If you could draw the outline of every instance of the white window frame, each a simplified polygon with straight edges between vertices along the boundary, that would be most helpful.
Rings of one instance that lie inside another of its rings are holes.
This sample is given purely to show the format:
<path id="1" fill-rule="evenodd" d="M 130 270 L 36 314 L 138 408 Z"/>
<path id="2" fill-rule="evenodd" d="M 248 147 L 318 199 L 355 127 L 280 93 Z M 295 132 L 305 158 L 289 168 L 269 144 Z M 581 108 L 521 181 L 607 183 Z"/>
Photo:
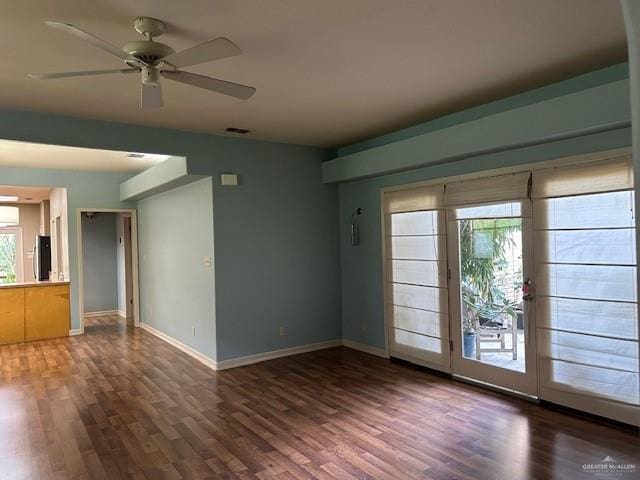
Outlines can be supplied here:
<path id="1" fill-rule="evenodd" d="M 16 226 L 10 227 L 0 227 L 0 234 L 16 234 L 16 283 L 20 283 L 24 282 L 24 261 L 23 236 L 23 232 L 22 227 Z"/>

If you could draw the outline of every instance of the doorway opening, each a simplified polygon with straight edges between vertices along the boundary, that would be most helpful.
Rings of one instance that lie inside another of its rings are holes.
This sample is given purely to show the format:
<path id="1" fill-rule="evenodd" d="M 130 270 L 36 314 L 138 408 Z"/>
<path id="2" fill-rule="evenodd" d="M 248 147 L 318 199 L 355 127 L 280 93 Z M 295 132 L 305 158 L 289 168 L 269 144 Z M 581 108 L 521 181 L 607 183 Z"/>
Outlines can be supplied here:
<path id="1" fill-rule="evenodd" d="M 120 328 L 139 325 L 138 304 L 138 289 L 136 211 L 132 209 L 78 209 L 78 229 L 80 288 L 80 302 L 82 330 L 91 325 L 116 325 Z"/>

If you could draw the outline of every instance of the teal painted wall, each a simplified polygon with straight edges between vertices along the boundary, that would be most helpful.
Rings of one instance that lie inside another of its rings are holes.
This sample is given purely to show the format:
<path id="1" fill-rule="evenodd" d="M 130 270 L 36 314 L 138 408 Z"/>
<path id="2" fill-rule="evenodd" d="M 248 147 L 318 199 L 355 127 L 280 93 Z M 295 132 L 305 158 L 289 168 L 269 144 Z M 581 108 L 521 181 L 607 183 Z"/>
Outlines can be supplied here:
<path id="1" fill-rule="evenodd" d="M 204 264 L 204 257 L 213 255 L 213 214 L 211 177 L 146 198 L 138 202 L 140 311 L 141 321 L 191 347 L 212 359 L 216 358 L 215 330 L 214 269 Z M 195 327 L 195 336 L 191 329 Z"/>
<path id="2" fill-rule="evenodd" d="M 447 158 L 448 152 L 460 149 L 457 143 L 470 139 L 451 137 L 444 142 L 413 142 L 415 138 L 429 134 L 438 135 L 439 130 L 450 131 L 460 125 L 472 125 L 476 131 L 494 135 L 496 143 L 504 143 L 510 132 L 510 124 L 496 125 L 496 119 L 509 119 L 520 109 L 524 116 L 518 120 L 525 126 L 528 121 L 533 126 L 560 124 L 558 120 L 575 114 L 576 105 L 566 101 L 568 97 L 577 98 L 585 91 L 592 109 L 584 113 L 590 116 L 579 120 L 594 125 L 609 125 L 603 131 L 593 132 L 559 131 L 557 136 L 539 144 L 523 145 L 492 152 L 490 146 L 483 151 L 417 168 L 340 183 L 339 190 L 343 338 L 378 348 L 385 348 L 380 201 L 381 189 L 385 187 L 543 161 L 570 155 L 631 146 L 630 113 L 628 98 L 628 65 L 624 63 L 518 95 L 449 115 L 406 129 L 337 149 L 334 155 L 348 160 L 357 156 L 358 164 L 338 164 L 342 158 L 333 161 L 332 177 L 357 177 L 367 170 L 376 169 L 394 171 L 409 156 L 431 159 Z M 351 247 L 349 233 L 351 214 L 357 208 L 363 208 L 364 214 L 359 218 L 361 246 Z M 601 91 L 615 94 L 615 103 L 594 94 Z M 572 111 L 557 110 L 557 105 L 572 106 Z M 541 108 L 536 104 L 554 105 L 554 108 Z M 533 111 L 539 114 L 532 116 L 523 114 Z M 471 140 L 487 139 L 472 135 Z"/>
<path id="3" fill-rule="evenodd" d="M 442 129 L 482 118 L 491 115 L 522 107 L 565 95 L 629 78 L 629 67 L 627 63 L 621 63 L 546 86 L 528 91 L 519 94 L 433 119 L 413 126 L 359 142 L 341 147 L 336 149 L 333 156 L 338 157 L 344 156 Z"/>
<path id="4" fill-rule="evenodd" d="M 329 155 L 323 149 L 82 119 L 29 112 L 0 110 L 0 138 L 93 148 L 168 154 L 187 157 L 190 174 L 213 177 L 214 268 L 216 281 L 217 358 L 221 360 L 304 344 L 341 338 L 341 316 L 337 186 L 321 184 L 321 164 Z M 24 181 L 7 181 L 0 175 L 2 183 L 22 184 L 35 175 L 45 184 L 73 184 L 69 191 L 69 218 L 75 218 L 76 207 L 119 207 L 130 206 L 119 201 L 119 184 L 129 176 L 120 174 L 117 184 L 104 177 L 87 174 L 85 184 L 76 181 L 82 175 L 70 173 L 68 180 L 62 175 L 51 180 L 47 173 L 35 174 L 22 169 L 14 177 Z M 73 282 L 77 282 L 75 230 L 70 235 L 73 324 L 77 326 L 77 292 Z M 219 186 L 219 173 L 237 173 L 241 184 L 235 188 Z M 279 326 L 285 326 L 288 333 L 284 338 L 279 335 Z"/>
<path id="5" fill-rule="evenodd" d="M 468 158 L 481 154 L 511 150 L 532 145 L 539 145 L 566 138 L 630 126 L 629 80 L 619 80 L 537 103 L 509 110 L 426 133 L 413 137 L 334 159 L 323 164 L 323 181 L 328 182 L 340 182 L 375 176 Z"/>
<path id="6" fill-rule="evenodd" d="M 71 326 L 73 330 L 80 327 L 79 317 L 77 228 L 76 213 L 77 208 L 133 208 L 135 204 L 119 202 L 119 185 L 132 174 L 112 173 L 78 172 L 65 170 L 33 169 L 0 167 L 0 184 L 7 185 L 41 186 L 50 187 L 67 187 L 67 193 L 69 229 L 69 256 L 71 289 Z M 0 113 L 0 125 L 4 118 Z M 0 129 L 0 138 L 3 133 Z"/>
<path id="7" fill-rule="evenodd" d="M 220 187 L 217 175 L 214 190 L 214 213 L 218 358 L 222 360 L 254 353 L 341 338 L 340 287 L 338 233 L 338 206 L 337 187 L 321 184 L 320 164 L 325 153 L 300 147 L 289 147 L 295 154 L 285 155 L 281 149 L 268 147 L 258 150 L 242 159 L 232 159 L 222 155 L 218 164 L 221 170 L 239 174 L 239 187 Z M 284 337 L 279 336 L 279 326 L 284 326 L 288 334 Z"/>
<path id="8" fill-rule="evenodd" d="M 0 116 L 0 138 L 106 149 L 160 153 L 187 157 L 189 174 L 209 176 L 213 179 L 212 196 L 213 209 L 216 337 L 215 359 L 222 360 L 342 337 L 377 347 L 384 347 L 381 264 L 379 196 L 381 187 L 555 158 L 562 156 L 630 145 L 629 125 L 610 124 L 607 131 L 499 152 L 470 155 L 465 158 L 397 173 L 334 185 L 321 183 L 321 163 L 329 158 L 330 152 L 315 148 L 280 144 L 17 111 L 1 111 Z M 118 200 L 118 184 L 128 176 L 98 176 L 74 173 L 52 175 L 15 169 L 6 184 L 43 184 L 69 187 L 69 218 L 75 218 L 76 207 L 129 207 Z M 584 76 L 573 83 L 502 101 L 499 110 L 508 111 L 510 105 L 532 105 L 539 99 L 557 98 L 565 87 L 570 95 L 586 88 L 594 89 L 626 79 L 626 65 Z M 434 124 L 417 126 L 413 134 L 431 132 L 470 118 L 481 121 L 487 109 L 477 113 L 461 112 L 452 120 L 434 120 Z M 355 248 L 349 245 L 348 227 L 350 214 L 357 206 L 365 209 L 361 224 L 362 246 Z M 77 293 L 73 284 L 77 279 L 75 232 L 70 230 L 72 297 L 77 304 Z M 218 180 L 220 173 L 237 173 L 241 179 L 239 187 L 220 187 Z M 606 113 L 617 118 L 629 117 L 628 106 L 621 106 L 619 111 Z M 369 142 L 375 148 L 392 146 L 390 134 L 378 144 L 374 139 Z M 366 164 L 367 152 L 361 144 L 353 149 Z M 391 147 L 389 157 L 384 159 L 392 169 L 395 158 Z M 77 305 L 73 305 L 74 325 L 78 324 Z M 279 326 L 286 327 L 287 336 L 279 336 Z M 404 131 L 398 138 L 407 139 L 413 133 Z M 541 123 L 549 119 L 535 117 L 530 122 Z M 547 112 L 563 116 L 569 112 Z"/>
<path id="9" fill-rule="evenodd" d="M 84 307 L 84 313 L 92 312 L 118 310 L 117 246 L 116 223 L 116 215 L 112 213 L 96 213 L 93 218 L 88 218 L 83 214 L 81 221 L 82 225 L 83 255 Z"/>
<path id="10" fill-rule="evenodd" d="M 380 191 L 384 187 L 452 176 L 491 169 L 525 164 L 577 154 L 629 146 L 631 142 L 630 128 L 622 129 L 505 152 L 478 156 L 471 158 L 363 180 L 343 183 L 339 186 L 340 208 L 342 310 L 343 338 L 379 348 L 385 348 L 381 230 L 380 205 Z M 363 208 L 364 214 L 359 217 L 361 244 L 358 248 L 350 246 L 349 229 L 351 213 L 358 207 Z"/>

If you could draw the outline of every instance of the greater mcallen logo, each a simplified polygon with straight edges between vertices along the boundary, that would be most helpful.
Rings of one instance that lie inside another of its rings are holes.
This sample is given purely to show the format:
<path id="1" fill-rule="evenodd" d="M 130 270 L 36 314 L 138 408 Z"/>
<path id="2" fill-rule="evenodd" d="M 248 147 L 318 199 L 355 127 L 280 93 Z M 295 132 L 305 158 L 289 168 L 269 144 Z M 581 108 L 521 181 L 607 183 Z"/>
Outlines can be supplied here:
<path id="1" fill-rule="evenodd" d="M 584 472 L 591 473 L 598 476 L 622 476 L 626 474 L 637 472 L 637 465 L 633 464 L 620 463 L 610 456 L 607 456 L 598 463 L 592 464 L 583 464 L 582 468 Z"/>

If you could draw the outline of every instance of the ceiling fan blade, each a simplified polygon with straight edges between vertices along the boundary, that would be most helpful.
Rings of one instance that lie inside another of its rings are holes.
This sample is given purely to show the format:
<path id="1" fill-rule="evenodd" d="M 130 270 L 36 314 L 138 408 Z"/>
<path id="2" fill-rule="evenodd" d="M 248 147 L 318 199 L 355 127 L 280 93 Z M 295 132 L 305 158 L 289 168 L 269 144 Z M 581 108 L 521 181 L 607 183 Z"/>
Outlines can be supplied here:
<path id="1" fill-rule="evenodd" d="M 193 86 L 235 97 L 241 99 L 248 99 L 255 93 L 256 89 L 252 87 L 221 80 L 201 75 L 183 71 L 160 71 L 161 75 L 171 80 Z"/>
<path id="2" fill-rule="evenodd" d="M 201 44 L 169 55 L 162 60 L 177 68 L 204 63 L 215 60 L 238 55 L 242 52 L 239 47 L 229 40 L 223 37 L 220 37 Z"/>
<path id="3" fill-rule="evenodd" d="M 72 72 L 66 72 L 44 73 L 29 73 L 28 76 L 29 78 L 38 79 L 55 79 L 71 77 L 85 76 L 122 73 L 124 74 L 129 73 L 136 73 L 140 70 L 132 69 L 111 69 L 109 70 L 78 71 Z"/>
<path id="4" fill-rule="evenodd" d="M 162 92 L 160 84 L 155 87 L 143 84 L 141 86 L 141 109 L 155 109 L 163 107 L 163 101 Z"/>
<path id="5" fill-rule="evenodd" d="M 78 28 L 73 25 L 59 22 L 46 21 L 46 26 L 47 25 L 75 36 L 87 42 L 100 49 L 118 57 L 124 60 L 137 60 L 137 59 L 123 50 L 93 35 Z"/>

